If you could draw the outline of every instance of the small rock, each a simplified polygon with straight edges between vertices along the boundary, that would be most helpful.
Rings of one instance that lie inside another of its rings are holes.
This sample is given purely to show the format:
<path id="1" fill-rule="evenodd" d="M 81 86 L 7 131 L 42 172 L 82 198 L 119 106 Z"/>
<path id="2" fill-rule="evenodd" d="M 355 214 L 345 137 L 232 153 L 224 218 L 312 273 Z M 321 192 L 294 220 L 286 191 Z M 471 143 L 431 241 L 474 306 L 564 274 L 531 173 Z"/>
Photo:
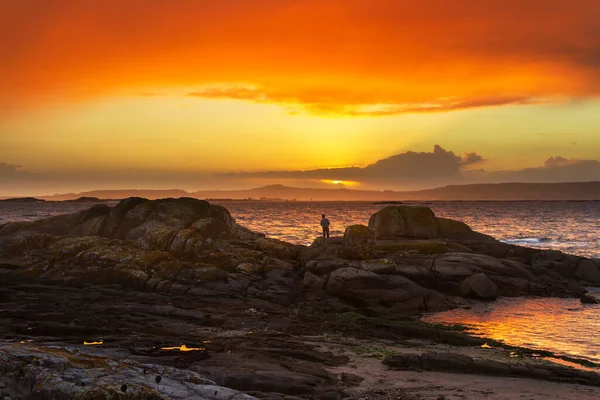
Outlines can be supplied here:
<path id="1" fill-rule="evenodd" d="M 479 273 L 465 279 L 461 285 L 461 294 L 465 297 L 473 297 L 481 299 L 492 300 L 497 297 L 497 285 L 484 273 Z"/>
<path id="2" fill-rule="evenodd" d="M 318 290 L 322 290 L 326 282 L 326 280 L 312 273 L 307 271 L 304 276 L 303 283 L 304 286 L 308 288 Z"/>
<path id="3" fill-rule="evenodd" d="M 236 268 L 236 272 L 244 272 L 252 274 L 261 273 L 263 269 L 259 266 L 255 266 L 254 264 L 248 263 L 240 263 Z"/>
<path id="4" fill-rule="evenodd" d="M 599 300 L 594 297 L 590 295 L 587 295 L 583 294 L 585 295 L 581 295 L 580 299 L 581 303 L 586 304 L 600 304 L 600 300 Z"/>
<path id="5" fill-rule="evenodd" d="M 341 381 L 347 386 L 354 387 L 361 385 L 359 384 L 365 379 L 361 377 L 360 376 L 344 372 L 343 372 L 340 377 Z"/>

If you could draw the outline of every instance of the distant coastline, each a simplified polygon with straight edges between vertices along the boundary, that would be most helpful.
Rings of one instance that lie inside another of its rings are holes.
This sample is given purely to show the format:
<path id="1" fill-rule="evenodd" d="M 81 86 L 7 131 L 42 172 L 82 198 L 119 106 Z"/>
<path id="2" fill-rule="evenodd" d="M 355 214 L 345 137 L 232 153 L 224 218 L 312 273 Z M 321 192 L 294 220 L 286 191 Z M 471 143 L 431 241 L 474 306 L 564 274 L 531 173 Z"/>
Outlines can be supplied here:
<path id="1" fill-rule="evenodd" d="M 178 189 L 162 190 L 97 190 L 78 193 L 71 193 L 7 199 L 11 201 L 61 201 L 100 202 L 115 200 L 131 197 L 140 197 L 149 199 L 186 197 L 222 201 L 363 201 L 393 204 L 406 201 L 600 201 L 600 180 L 591 182 L 555 183 L 511 183 L 489 184 L 454 185 L 415 191 L 369 190 L 363 190 L 343 188 L 301 188 L 278 185 L 272 185 L 252 189 L 234 190 L 206 190 L 190 192 Z"/>
<path id="2" fill-rule="evenodd" d="M 25 203 L 46 203 L 59 202 L 82 203 L 97 203 L 114 201 L 118 201 L 121 199 L 102 199 L 94 197 L 79 197 L 75 199 L 53 200 L 48 200 L 44 198 L 30 197 L 16 197 L 10 198 L 0 199 L 0 202 Z"/>

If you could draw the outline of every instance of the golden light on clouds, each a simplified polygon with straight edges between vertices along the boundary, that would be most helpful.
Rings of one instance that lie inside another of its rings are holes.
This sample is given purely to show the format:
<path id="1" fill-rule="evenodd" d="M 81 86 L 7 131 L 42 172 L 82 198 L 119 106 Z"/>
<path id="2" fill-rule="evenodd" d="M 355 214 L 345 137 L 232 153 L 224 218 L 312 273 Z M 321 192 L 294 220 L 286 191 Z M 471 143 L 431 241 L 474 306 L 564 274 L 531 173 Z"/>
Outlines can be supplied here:
<path id="1" fill-rule="evenodd" d="M 259 0 L 249 1 L 227 0 L 85 0 L 34 0 L 0 2 L 0 159 L 6 175 L 27 172 L 76 181 L 80 172 L 92 186 L 119 174 L 128 176 L 127 184 L 160 182 L 161 176 L 188 175 L 187 186 L 195 185 L 191 176 L 224 172 L 297 171 L 348 166 L 365 166 L 398 153 L 430 151 L 436 143 L 459 154 L 473 152 L 484 156 L 486 164 L 468 167 L 490 170 L 536 168 L 552 155 L 575 160 L 596 160 L 600 145 L 598 107 L 600 103 L 600 3 L 595 0 L 531 0 L 464 0 L 458 3 L 441 0 Z M 328 185 L 349 187 L 362 182 L 335 176 Z"/>

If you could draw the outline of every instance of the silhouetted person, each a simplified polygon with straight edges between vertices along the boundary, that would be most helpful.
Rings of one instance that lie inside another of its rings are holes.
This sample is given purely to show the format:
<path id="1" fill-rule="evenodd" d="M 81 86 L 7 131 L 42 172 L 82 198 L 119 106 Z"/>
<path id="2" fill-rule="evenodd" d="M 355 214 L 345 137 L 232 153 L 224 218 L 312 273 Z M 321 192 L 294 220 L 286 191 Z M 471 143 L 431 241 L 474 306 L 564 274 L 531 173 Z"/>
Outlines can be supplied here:
<path id="1" fill-rule="evenodd" d="M 320 223 L 323 229 L 323 238 L 329 238 L 329 231 L 330 221 L 326 218 L 324 214 L 323 213 L 322 218 Z"/>

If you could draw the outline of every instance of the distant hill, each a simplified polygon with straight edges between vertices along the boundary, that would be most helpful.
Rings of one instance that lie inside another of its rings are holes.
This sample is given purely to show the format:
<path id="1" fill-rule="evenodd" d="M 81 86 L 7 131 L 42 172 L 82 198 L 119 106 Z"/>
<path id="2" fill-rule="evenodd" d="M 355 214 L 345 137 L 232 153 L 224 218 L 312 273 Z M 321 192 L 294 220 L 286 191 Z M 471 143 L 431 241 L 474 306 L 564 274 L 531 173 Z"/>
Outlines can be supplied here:
<path id="1" fill-rule="evenodd" d="M 408 199 L 445 200 L 503 200 L 507 201 L 512 200 L 600 200 L 600 182 L 596 181 L 594 182 L 556 183 L 511 183 L 489 184 L 455 185 L 433 189 L 411 192 L 404 192 Z"/>
<path id="2" fill-rule="evenodd" d="M 46 201 L 45 200 L 32 197 L 22 197 L 18 198 L 12 198 L 0 199 L 0 201 L 9 202 L 29 203 L 42 202 Z"/>
<path id="3" fill-rule="evenodd" d="M 176 189 L 168 190 L 148 190 L 127 189 L 123 190 L 97 190 L 78 193 L 71 193 L 43 196 L 39 196 L 45 200 L 58 201 L 85 199 L 81 201 L 97 201 L 111 199 L 121 199 L 131 197 L 139 197 L 151 199 L 164 198 L 170 198 L 189 197 L 191 194 L 183 190 Z M 95 200 L 85 200 L 93 198 Z"/>
<path id="4" fill-rule="evenodd" d="M 76 199 L 72 200 L 65 200 L 63 201 L 71 202 L 82 203 L 95 202 L 99 202 L 106 201 L 95 197 L 89 197 L 85 196 L 87 197 L 80 197 Z"/>
<path id="5" fill-rule="evenodd" d="M 102 190 L 46 196 L 40 196 L 46 200 L 71 200 L 83 197 L 94 197 L 98 199 L 119 199 L 136 196 L 152 199 L 163 198 L 193 197 L 203 199 L 251 199 L 255 200 L 266 199 L 282 199 L 302 201 L 322 201 L 326 200 L 339 201 L 415 201 L 419 200 L 428 201 L 443 200 L 447 201 L 502 200 L 506 201 L 527 200 L 600 200 L 600 181 L 592 182 L 562 183 L 512 183 L 490 184 L 454 185 L 431 189 L 416 191 L 382 191 L 356 190 L 344 188 L 335 189 L 323 188 L 298 188 L 279 185 L 274 185 L 244 190 L 207 190 L 192 192 L 177 189 L 167 190 Z"/>

